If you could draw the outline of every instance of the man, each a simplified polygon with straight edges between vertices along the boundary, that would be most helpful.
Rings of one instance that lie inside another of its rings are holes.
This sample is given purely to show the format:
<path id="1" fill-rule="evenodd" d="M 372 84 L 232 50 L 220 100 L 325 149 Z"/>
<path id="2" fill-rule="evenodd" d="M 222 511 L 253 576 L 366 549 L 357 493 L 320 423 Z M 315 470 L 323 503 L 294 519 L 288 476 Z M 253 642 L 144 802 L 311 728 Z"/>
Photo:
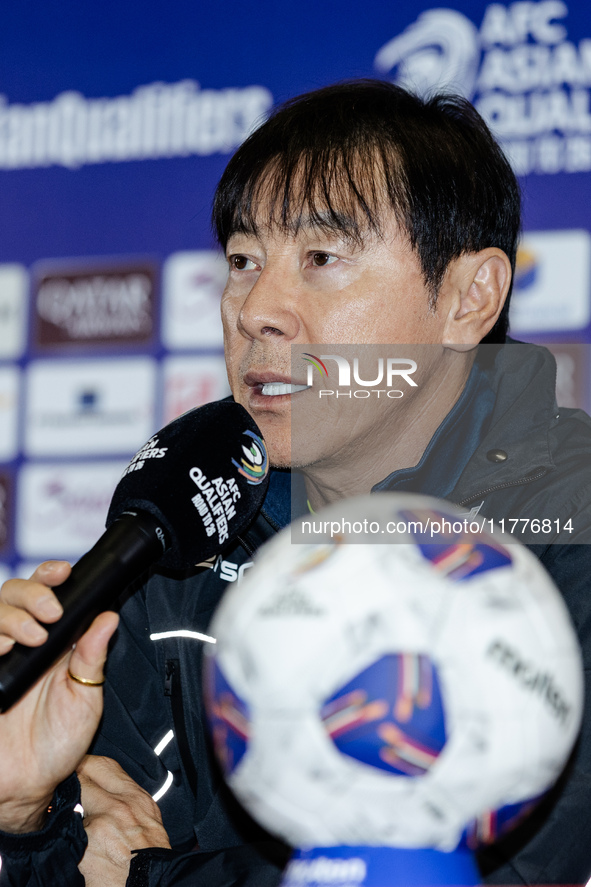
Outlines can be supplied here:
<path id="1" fill-rule="evenodd" d="M 245 884 L 260 887 L 277 883 L 286 850 L 258 828 L 232 798 L 211 759 L 201 696 L 201 652 L 211 615 L 230 578 L 243 573 L 256 549 L 291 518 L 289 464 L 297 461 L 312 510 L 335 498 L 375 489 L 408 489 L 448 498 L 496 520 L 509 515 L 576 520 L 579 540 L 588 528 L 591 493 L 587 467 L 591 425 L 584 415 L 557 413 L 554 401 L 554 369 L 547 351 L 508 346 L 494 365 L 473 358 L 477 342 L 503 343 L 519 225 L 519 192 L 513 173 L 478 114 L 463 100 L 439 98 L 424 102 L 387 83 L 362 82 L 328 88 L 291 101 L 249 138 L 230 162 L 217 191 L 214 214 L 219 239 L 228 256 L 229 278 L 222 302 L 227 368 L 233 395 L 260 424 L 275 468 L 262 512 L 246 534 L 215 560 L 184 576 L 155 574 L 123 604 L 118 635 L 108 658 L 104 720 L 90 751 L 114 761 L 89 756 L 80 767 L 85 823 L 76 815 L 76 779 L 66 777 L 79 763 L 97 722 L 105 647 L 116 618 L 105 613 L 67 657 L 0 721 L 0 744 L 10 750 L 21 730 L 27 737 L 28 766 L 20 767 L 16 750 L 6 756 L 0 822 L 5 871 L 17 872 L 21 883 L 74 884 L 86 832 L 89 843 L 79 867 L 90 885 L 125 885 L 131 850 L 137 849 L 128 884 Z M 370 409 L 292 452 L 292 416 L 311 394 L 291 347 L 329 344 L 427 344 L 429 371 L 404 422 L 395 422 L 391 411 Z M 590 771 L 590 727 L 585 724 L 578 754 L 564 780 L 528 823 L 482 861 L 492 883 L 580 883 L 591 874 L 591 852 L 586 849 L 591 820 L 585 789 Z M 14 580 L 3 586 L 0 608 L 0 645 L 7 650 L 14 639 L 35 645 L 44 639 L 36 620 L 50 622 L 60 617 L 48 587 L 64 580 L 69 568 L 54 563 L 40 567 L 30 582 Z M 588 546 L 568 545 L 569 533 L 556 532 L 535 550 L 561 587 L 579 631 L 588 668 L 590 610 Z M 39 725 L 59 711 L 61 729 L 45 734 Z M 158 800 L 164 825 L 149 796 Z M 54 790 L 52 813 L 44 813 Z M 42 828 L 25 839 L 18 833 Z"/>

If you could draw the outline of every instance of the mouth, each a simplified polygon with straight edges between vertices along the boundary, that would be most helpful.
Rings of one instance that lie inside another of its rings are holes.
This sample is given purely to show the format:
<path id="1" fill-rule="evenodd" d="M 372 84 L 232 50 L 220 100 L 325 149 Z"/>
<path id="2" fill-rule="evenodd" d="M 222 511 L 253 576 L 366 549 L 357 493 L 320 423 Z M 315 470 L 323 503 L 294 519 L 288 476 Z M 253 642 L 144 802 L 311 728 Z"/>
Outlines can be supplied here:
<path id="1" fill-rule="evenodd" d="M 286 376 L 280 374 L 269 372 L 254 372 L 250 371 L 244 375 L 244 382 L 250 390 L 250 398 L 259 404 L 266 402 L 269 403 L 271 399 L 282 398 L 288 398 L 297 393 L 308 390 L 309 386 L 301 383 Z"/>
<path id="2" fill-rule="evenodd" d="M 290 395 L 307 389 L 308 385 L 301 385 L 290 383 L 273 382 L 262 385 L 260 393 L 265 396 L 275 397 L 282 395 Z"/>

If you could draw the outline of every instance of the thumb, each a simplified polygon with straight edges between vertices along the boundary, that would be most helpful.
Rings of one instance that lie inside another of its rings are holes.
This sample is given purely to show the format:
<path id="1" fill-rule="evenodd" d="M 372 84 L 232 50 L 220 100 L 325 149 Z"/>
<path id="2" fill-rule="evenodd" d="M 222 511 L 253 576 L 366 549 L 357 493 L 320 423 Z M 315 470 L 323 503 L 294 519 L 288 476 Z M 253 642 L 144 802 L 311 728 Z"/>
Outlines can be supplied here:
<path id="1" fill-rule="evenodd" d="M 85 633 L 78 641 L 71 655 L 68 667 L 71 676 L 76 676 L 83 681 L 102 682 L 104 675 L 104 666 L 107 655 L 108 644 L 117 627 L 120 618 L 113 612 L 105 612 L 98 615 Z"/>

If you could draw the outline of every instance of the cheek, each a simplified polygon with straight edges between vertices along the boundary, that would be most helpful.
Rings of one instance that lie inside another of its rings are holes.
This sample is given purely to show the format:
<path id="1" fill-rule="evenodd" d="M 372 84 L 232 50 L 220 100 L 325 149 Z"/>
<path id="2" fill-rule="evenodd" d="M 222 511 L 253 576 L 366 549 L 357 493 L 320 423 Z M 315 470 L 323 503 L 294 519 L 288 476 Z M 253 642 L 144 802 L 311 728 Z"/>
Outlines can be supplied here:
<path id="1" fill-rule="evenodd" d="M 244 387 L 241 383 L 240 360 L 240 355 L 226 345 L 225 350 L 225 355 L 226 372 L 230 389 L 236 402 L 246 406 L 246 394 Z"/>
<path id="2" fill-rule="evenodd" d="M 241 352 L 240 347 L 243 341 L 237 330 L 236 322 L 236 318 L 227 302 L 222 301 L 222 308 L 221 312 L 222 316 L 224 354 L 228 378 L 231 386 L 239 368 L 241 356 Z"/>
<path id="3" fill-rule="evenodd" d="M 224 348 L 230 347 L 238 334 L 238 322 L 241 303 L 234 297 L 229 297 L 223 294 L 221 304 L 221 315 L 224 338 Z"/>
<path id="4" fill-rule="evenodd" d="M 224 353 L 227 376 L 234 395 L 236 395 L 236 391 L 240 378 L 240 370 L 242 355 L 240 348 L 240 343 L 235 336 L 231 337 L 225 337 L 224 342 Z"/>
<path id="5" fill-rule="evenodd" d="M 371 341 L 376 341 L 375 335 L 383 329 L 384 321 L 384 307 L 376 300 L 363 295 L 345 300 L 335 305 L 332 310 L 318 316 L 317 333 L 318 340 L 326 343 L 345 344 L 356 344 Z"/>
<path id="6" fill-rule="evenodd" d="M 220 309 L 222 322 L 225 335 L 233 326 L 235 329 L 235 322 L 237 315 L 235 304 L 235 299 L 233 299 L 224 291 L 222 296 Z"/>
<path id="7" fill-rule="evenodd" d="M 325 327 L 326 341 L 356 344 L 371 343 L 375 344 L 410 343 L 433 340 L 434 317 L 429 313 L 427 296 L 421 288 L 417 294 L 410 285 L 406 291 L 400 292 L 399 286 L 376 286 L 336 307 Z"/>

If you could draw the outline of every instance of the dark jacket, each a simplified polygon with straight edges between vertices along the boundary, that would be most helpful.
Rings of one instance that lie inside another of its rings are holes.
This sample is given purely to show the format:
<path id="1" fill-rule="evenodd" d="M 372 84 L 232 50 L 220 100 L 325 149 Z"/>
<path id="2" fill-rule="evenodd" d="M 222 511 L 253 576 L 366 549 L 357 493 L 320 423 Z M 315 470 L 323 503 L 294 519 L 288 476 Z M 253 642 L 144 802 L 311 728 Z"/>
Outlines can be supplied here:
<path id="1" fill-rule="evenodd" d="M 157 797 L 174 851 L 140 851 L 132 865 L 128 885 L 206 885 L 210 887 L 271 887 L 278 882 L 288 850 L 257 826 L 233 798 L 213 761 L 207 735 L 201 690 L 202 651 L 212 614 L 225 588 L 249 568 L 255 549 L 289 520 L 289 476 L 277 472 L 258 518 L 245 535 L 214 562 L 184 577 L 156 573 L 123 604 L 121 625 L 108 660 L 104 720 L 92 751 L 115 758 L 137 782 Z M 502 350 L 494 363 L 485 356 L 457 403 L 435 435 L 416 468 L 393 473 L 373 489 L 411 490 L 444 497 L 483 518 L 509 521 L 535 519 L 541 528 L 521 538 L 531 547 L 562 590 L 581 642 L 586 673 L 591 666 L 591 546 L 591 513 L 591 419 L 580 411 L 558 410 L 554 400 L 555 366 L 549 352 L 537 346 L 509 346 Z M 591 779 L 591 704 L 587 708 L 582 735 L 564 778 L 522 827 L 481 855 L 481 869 L 490 883 L 561 884 L 585 883 L 591 874 L 591 795 L 586 788 Z M 60 882 L 25 879 L 13 883 L 59 886 Z"/>

